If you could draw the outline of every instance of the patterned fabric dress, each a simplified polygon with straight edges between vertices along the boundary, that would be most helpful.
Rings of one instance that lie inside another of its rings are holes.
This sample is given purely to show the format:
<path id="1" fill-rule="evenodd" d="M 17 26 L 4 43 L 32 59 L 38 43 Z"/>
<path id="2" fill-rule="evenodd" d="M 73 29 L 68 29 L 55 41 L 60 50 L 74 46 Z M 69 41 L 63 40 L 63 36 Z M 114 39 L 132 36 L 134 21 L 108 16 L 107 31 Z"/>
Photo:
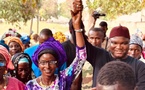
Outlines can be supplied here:
<path id="1" fill-rule="evenodd" d="M 59 72 L 59 73 L 55 80 L 50 86 L 46 87 L 44 87 L 40 86 L 36 80 L 37 78 L 33 80 L 30 80 L 26 85 L 28 89 L 29 90 L 70 90 L 71 85 L 73 81 L 80 73 L 82 69 L 84 63 L 85 63 L 87 56 L 86 51 L 86 47 L 81 48 L 77 47 L 76 48 L 76 57 L 70 66 L 64 70 Z"/>

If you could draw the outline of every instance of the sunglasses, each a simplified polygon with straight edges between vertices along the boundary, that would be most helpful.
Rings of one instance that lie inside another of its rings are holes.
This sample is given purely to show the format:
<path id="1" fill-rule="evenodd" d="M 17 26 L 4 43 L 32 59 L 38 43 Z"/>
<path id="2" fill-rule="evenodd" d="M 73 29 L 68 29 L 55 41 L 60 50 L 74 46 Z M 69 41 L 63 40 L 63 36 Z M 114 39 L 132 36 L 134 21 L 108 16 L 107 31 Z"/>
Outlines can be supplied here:
<path id="1" fill-rule="evenodd" d="M 0 62 L 0 67 L 6 66 L 6 63 L 4 62 Z"/>
<path id="2" fill-rule="evenodd" d="M 50 60 L 52 61 L 40 61 L 39 64 L 44 65 L 49 65 L 47 64 L 51 65 L 54 65 L 58 62 L 54 60 Z"/>

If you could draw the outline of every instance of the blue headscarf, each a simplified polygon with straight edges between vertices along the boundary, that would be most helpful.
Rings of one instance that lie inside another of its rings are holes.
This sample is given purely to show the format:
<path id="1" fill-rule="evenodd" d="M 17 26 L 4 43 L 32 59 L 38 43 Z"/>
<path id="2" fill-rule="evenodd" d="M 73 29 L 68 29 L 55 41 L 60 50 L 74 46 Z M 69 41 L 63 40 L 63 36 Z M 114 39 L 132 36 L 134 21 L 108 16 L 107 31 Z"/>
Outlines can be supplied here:
<path id="1" fill-rule="evenodd" d="M 32 57 L 32 59 L 35 65 L 38 66 L 38 57 L 40 53 L 44 50 L 48 49 L 53 50 L 57 53 L 58 57 L 58 68 L 60 68 L 66 61 L 66 54 L 63 47 L 59 41 L 57 41 L 52 37 L 50 37 L 50 38 L 39 46 Z"/>
<path id="2" fill-rule="evenodd" d="M 0 45 L 4 46 L 9 52 L 9 46 L 7 44 L 6 45 L 4 40 L 0 40 Z"/>
<path id="3" fill-rule="evenodd" d="M 20 38 L 23 44 L 30 44 L 30 37 L 26 35 L 22 36 L 20 37 L 22 38 Z"/>

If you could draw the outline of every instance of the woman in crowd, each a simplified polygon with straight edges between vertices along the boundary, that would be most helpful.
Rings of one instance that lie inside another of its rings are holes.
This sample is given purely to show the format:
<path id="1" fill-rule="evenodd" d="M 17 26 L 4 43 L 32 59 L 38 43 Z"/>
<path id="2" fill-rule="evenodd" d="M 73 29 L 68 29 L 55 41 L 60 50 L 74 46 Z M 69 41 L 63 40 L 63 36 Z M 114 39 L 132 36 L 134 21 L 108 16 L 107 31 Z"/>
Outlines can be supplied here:
<path id="1" fill-rule="evenodd" d="M 11 70 L 11 74 L 14 78 L 15 77 L 21 81 L 25 84 L 26 83 L 33 78 L 30 76 L 32 76 L 32 72 L 31 67 L 32 63 L 30 58 L 28 54 L 22 53 L 19 53 L 15 54 L 12 58 L 12 62 L 15 68 L 12 72 Z"/>
<path id="2" fill-rule="evenodd" d="M 6 45 L 4 40 L 0 40 L 0 45 L 4 46 L 9 52 L 9 46 L 7 44 Z"/>
<path id="3" fill-rule="evenodd" d="M 7 37 L 11 37 L 11 36 L 20 38 L 21 36 L 20 32 L 19 34 L 15 29 L 8 28 L 10 29 L 4 33 L 1 38 L 1 39 L 5 39 Z"/>
<path id="4" fill-rule="evenodd" d="M 30 39 L 31 46 L 33 46 L 39 44 L 38 40 L 39 36 L 38 34 L 35 34 L 31 35 L 31 41 Z"/>
<path id="5" fill-rule="evenodd" d="M 30 37 L 26 35 L 22 35 L 24 36 L 20 36 L 22 37 L 20 38 L 24 46 L 24 50 L 25 49 L 30 47 Z"/>
<path id="6" fill-rule="evenodd" d="M 9 53 L 6 48 L 0 45 L 0 90 L 26 90 L 26 88 L 24 84 L 18 80 L 12 77 L 9 77 L 4 74 L 6 74 L 8 69 L 9 69 L 13 70 L 14 68 L 14 67 L 11 61 L 11 57 Z"/>
<path id="7" fill-rule="evenodd" d="M 142 37 L 143 43 L 143 49 L 142 53 L 144 60 L 145 58 L 145 33 Z"/>
<path id="8" fill-rule="evenodd" d="M 39 77 L 33 80 L 29 81 L 26 85 L 29 90 L 65 90 L 70 90 L 70 89 L 72 82 L 77 76 L 81 71 L 81 69 L 83 65 L 86 60 L 86 50 L 84 41 L 81 31 L 80 27 L 81 13 L 82 15 L 81 11 L 80 11 L 76 13 L 72 12 L 73 19 L 72 19 L 75 31 L 76 31 L 76 46 L 77 44 L 76 51 L 76 57 L 73 62 L 68 68 L 64 70 L 59 72 L 58 76 L 54 74 L 55 70 L 58 66 L 58 69 L 63 63 L 64 59 L 66 59 L 66 55 L 63 49 L 61 44 L 53 38 L 52 37 L 50 38 L 45 42 L 40 45 L 36 51 L 33 57 L 33 61 L 39 68 L 42 73 L 43 74 Z M 79 4 L 78 6 L 81 7 L 83 6 Z"/>
<path id="9" fill-rule="evenodd" d="M 144 62 L 145 62 L 145 61 L 142 56 L 143 47 L 143 43 L 142 39 L 138 36 L 134 34 L 131 36 L 130 43 L 129 42 L 130 45 L 129 46 L 128 55 L 135 58 L 140 60 Z"/>
<path id="10" fill-rule="evenodd" d="M 5 43 L 9 46 L 10 53 L 11 55 L 12 56 L 17 53 L 23 52 L 24 50 L 24 46 L 21 40 L 17 37 L 8 37 L 4 39 Z"/>

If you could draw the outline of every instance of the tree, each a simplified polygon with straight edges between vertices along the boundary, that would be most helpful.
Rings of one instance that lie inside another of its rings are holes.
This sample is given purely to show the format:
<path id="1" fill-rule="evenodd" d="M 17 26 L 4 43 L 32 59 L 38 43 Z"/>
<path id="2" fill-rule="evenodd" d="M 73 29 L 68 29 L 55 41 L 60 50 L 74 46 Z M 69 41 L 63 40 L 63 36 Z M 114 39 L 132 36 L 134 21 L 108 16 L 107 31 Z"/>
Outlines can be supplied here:
<path id="1" fill-rule="evenodd" d="M 57 0 L 42 0 L 42 5 L 40 9 L 40 17 L 46 20 L 51 17 L 57 17 L 58 11 L 58 7 Z"/>
<path id="2" fill-rule="evenodd" d="M 98 8 L 101 8 L 102 11 L 107 14 L 107 19 L 113 19 L 117 17 L 118 16 L 126 14 L 130 14 L 134 12 L 140 11 L 142 9 L 141 4 L 139 0 L 87 0 L 86 3 L 90 13 Z"/>
<path id="3" fill-rule="evenodd" d="M 92 12 L 97 10 L 99 8 L 101 11 L 101 13 L 105 13 L 106 14 L 105 19 L 109 20 L 113 20 L 114 19 L 118 16 L 120 16 L 126 14 L 130 14 L 134 12 L 141 11 L 142 9 L 141 5 L 142 7 L 142 5 L 139 0 L 86 0 L 86 2 L 89 12 L 88 28 L 87 28 L 88 30 L 91 26 L 93 21 L 92 16 Z"/>
<path id="4" fill-rule="evenodd" d="M 25 23 L 29 20 L 31 19 L 30 32 L 31 35 L 32 33 L 33 19 L 34 17 L 40 15 L 38 14 L 39 10 L 40 6 L 41 8 L 41 0 L 0 0 L 0 18 L 6 19 L 5 20 L 9 23 L 14 24 L 20 28 L 22 27 L 19 26 L 19 22 L 23 22 Z M 37 27 L 39 28 L 38 25 Z"/>
<path id="5" fill-rule="evenodd" d="M 64 2 L 59 4 L 59 15 L 69 18 L 71 18 L 71 15 L 69 14 L 71 7 L 70 1 L 68 0 L 67 0 Z M 70 4 L 70 5 L 69 6 L 69 4 Z"/>
<path id="6" fill-rule="evenodd" d="M 0 0 L 0 18 L 6 19 L 5 20 L 9 23 L 13 23 L 11 24 L 17 23 L 21 21 L 26 23 L 27 21 L 34 17 L 36 13 L 36 9 L 38 8 L 36 8 L 38 5 L 38 1 L 41 1 L 39 0 Z"/>
<path id="7" fill-rule="evenodd" d="M 142 8 L 145 8 L 145 0 L 140 0 L 140 1 Z"/>

